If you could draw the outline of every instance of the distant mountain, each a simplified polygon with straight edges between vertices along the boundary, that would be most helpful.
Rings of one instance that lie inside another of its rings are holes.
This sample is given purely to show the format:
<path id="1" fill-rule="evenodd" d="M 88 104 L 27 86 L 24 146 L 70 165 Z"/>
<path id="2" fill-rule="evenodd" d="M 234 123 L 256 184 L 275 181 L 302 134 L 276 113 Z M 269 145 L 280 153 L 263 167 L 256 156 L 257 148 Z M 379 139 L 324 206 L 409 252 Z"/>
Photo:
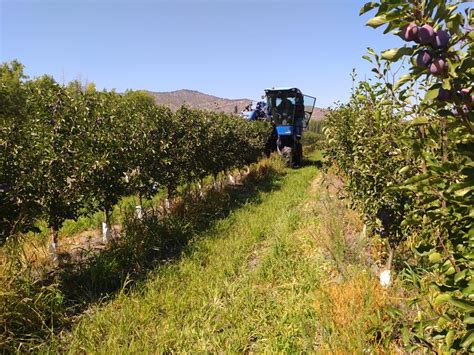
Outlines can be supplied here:
<path id="1" fill-rule="evenodd" d="M 172 110 L 176 110 L 184 104 L 188 105 L 189 107 L 228 113 L 240 112 L 252 101 L 249 99 L 230 99 L 222 98 L 206 94 L 193 90 L 182 89 L 180 90 L 169 92 L 148 92 L 155 100 L 157 104 L 161 104 L 169 106 Z M 313 114 L 312 119 L 321 120 L 324 116 L 327 110 L 315 107 Z"/>
<path id="2" fill-rule="evenodd" d="M 324 119 L 328 111 L 328 110 L 323 108 L 315 107 L 312 114 L 311 120 L 320 120 Z"/>
<path id="3" fill-rule="evenodd" d="M 202 93 L 198 91 L 182 89 L 184 90 L 180 90 L 169 92 L 147 92 L 155 98 L 157 104 L 163 104 L 169 106 L 173 111 L 185 104 L 193 108 L 230 113 L 239 112 L 252 101 L 248 99 L 226 99 Z"/>

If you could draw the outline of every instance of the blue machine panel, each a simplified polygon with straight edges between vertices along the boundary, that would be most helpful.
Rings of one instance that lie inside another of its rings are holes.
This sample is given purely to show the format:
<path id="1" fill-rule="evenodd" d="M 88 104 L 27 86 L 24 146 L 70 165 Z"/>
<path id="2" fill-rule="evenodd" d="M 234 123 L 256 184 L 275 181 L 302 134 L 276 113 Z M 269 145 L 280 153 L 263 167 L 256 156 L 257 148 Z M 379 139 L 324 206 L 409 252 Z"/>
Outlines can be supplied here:
<path id="1" fill-rule="evenodd" d="M 293 126 L 278 126 L 276 127 L 278 135 L 282 136 L 287 135 L 292 135 L 293 133 Z"/>

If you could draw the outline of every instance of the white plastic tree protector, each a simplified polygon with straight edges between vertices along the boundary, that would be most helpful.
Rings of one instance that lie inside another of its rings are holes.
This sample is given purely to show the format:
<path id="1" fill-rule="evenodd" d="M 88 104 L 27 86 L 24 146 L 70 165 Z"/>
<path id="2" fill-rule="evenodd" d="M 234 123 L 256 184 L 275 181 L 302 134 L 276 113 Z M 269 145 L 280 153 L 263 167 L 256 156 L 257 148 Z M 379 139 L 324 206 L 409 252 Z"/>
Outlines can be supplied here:
<path id="1" fill-rule="evenodd" d="M 168 211 L 170 210 L 170 200 L 167 198 L 165 198 L 165 210 Z"/>
<path id="2" fill-rule="evenodd" d="M 391 270 L 387 269 L 385 270 L 383 270 L 380 275 L 380 282 L 381 286 L 388 288 L 391 284 Z"/>
<path id="3" fill-rule="evenodd" d="M 57 247 L 57 243 L 56 243 L 53 241 L 51 241 L 49 251 L 53 261 L 56 261 L 58 258 Z"/>
<path id="4" fill-rule="evenodd" d="M 204 197 L 202 189 L 202 186 L 200 182 L 199 183 L 198 181 L 197 186 L 199 193 L 200 198 L 203 198 Z"/>
<path id="5" fill-rule="evenodd" d="M 135 207 L 135 211 L 136 217 L 140 220 L 144 219 L 143 218 L 143 210 L 142 205 L 138 205 Z"/>
<path id="6" fill-rule="evenodd" d="M 104 243 L 106 243 L 110 240 L 111 234 L 110 226 L 109 226 L 107 222 L 103 222 L 102 225 L 102 238 Z"/>

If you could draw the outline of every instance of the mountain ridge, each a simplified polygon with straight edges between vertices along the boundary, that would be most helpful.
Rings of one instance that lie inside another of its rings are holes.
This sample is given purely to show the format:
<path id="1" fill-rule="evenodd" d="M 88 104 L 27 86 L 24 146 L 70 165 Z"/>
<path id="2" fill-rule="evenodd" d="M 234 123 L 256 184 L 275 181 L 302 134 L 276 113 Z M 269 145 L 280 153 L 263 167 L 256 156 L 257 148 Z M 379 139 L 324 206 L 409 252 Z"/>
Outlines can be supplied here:
<path id="1" fill-rule="evenodd" d="M 178 90 L 163 92 L 157 92 L 146 90 L 146 92 L 154 98 L 156 103 L 159 104 L 169 106 L 173 111 L 176 110 L 183 105 L 187 105 L 192 108 L 229 113 L 240 113 L 252 100 L 246 98 L 236 99 L 229 99 L 216 96 L 189 89 L 180 89 Z M 315 107 L 312 119 L 319 120 L 323 118 L 326 113 L 326 109 Z"/>

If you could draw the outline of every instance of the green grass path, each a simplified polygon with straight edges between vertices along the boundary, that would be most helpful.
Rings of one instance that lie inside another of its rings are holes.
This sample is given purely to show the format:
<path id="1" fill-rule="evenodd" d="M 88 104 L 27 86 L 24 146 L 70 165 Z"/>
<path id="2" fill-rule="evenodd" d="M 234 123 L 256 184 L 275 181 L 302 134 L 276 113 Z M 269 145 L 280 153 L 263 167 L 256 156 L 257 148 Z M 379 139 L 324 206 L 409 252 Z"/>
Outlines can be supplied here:
<path id="1" fill-rule="evenodd" d="M 64 335 L 60 343 L 63 350 L 107 353 L 152 352 L 181 352 L 306 351 L 314 349 L 317 330 L 317 321 L 314 309 L 314 291 L 318 286 L 322 271 L 323 257 L 313 251 L 313 238 L 305 232 L 305 222 L 312 217 L 305 206 L 315 198 L 311 183 L 319 172 L 312 164 L 296 170 L 288 170 L 272 192 L 262 192 L 258 203 L 249 203 L 231 213 L 228 217 L 217 222 L 213 228 L 197 238 L 178 261 L 161 266 L 151 273 L 147 280 L 139 285 L 131 293 L 118 295 L 114 301 L 98 306 L 76 324 L 70 333 Z"/>

